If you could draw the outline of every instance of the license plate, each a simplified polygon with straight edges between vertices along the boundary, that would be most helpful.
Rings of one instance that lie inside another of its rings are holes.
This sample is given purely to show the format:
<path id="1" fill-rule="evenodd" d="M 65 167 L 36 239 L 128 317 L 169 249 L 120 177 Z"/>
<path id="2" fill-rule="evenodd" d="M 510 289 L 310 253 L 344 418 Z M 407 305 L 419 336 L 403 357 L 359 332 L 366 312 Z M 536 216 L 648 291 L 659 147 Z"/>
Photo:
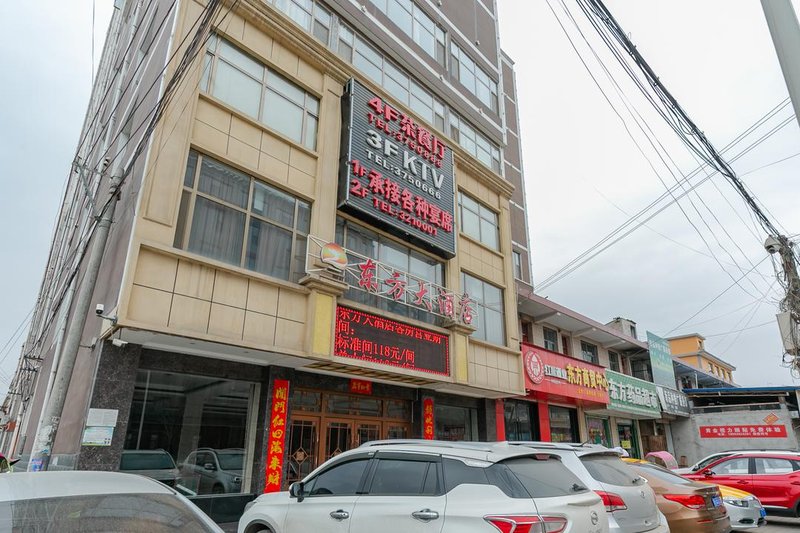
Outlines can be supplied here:
<path id="1" fill-rule="evenodd" d="M 714 507 L 718 507 L 722 506 L 722 501 L 721 497 L 715 496 L 712 497 L 712 502 L 714 506 Z"/>
<path id="2" fill-rule="evenodd" d="M 760 511 L 760 516 L 762 517 L 766 517 L 766 510 L 763 508 L 761 508 Z"/>

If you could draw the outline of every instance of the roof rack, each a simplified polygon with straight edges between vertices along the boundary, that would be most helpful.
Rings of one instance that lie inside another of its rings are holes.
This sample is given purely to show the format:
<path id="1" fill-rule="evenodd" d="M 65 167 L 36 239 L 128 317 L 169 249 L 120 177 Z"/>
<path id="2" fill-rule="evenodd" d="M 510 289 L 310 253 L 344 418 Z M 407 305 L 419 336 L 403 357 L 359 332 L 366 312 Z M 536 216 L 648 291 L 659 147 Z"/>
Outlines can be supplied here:
<path id="1" fill-rule="evenodd" d="M 462 449 L 467 449 L 490 452 L 499 446 L 508 445 L 508 442 L 485 442 L 463 441 L 448 441 L 417 439 L 390 439 L 386 440 L 381 440 L 371 441 L 361 444 L 358 448 L 368 448 L 395 445 L 408 446 L 431 446 L 443 448 Z"/>

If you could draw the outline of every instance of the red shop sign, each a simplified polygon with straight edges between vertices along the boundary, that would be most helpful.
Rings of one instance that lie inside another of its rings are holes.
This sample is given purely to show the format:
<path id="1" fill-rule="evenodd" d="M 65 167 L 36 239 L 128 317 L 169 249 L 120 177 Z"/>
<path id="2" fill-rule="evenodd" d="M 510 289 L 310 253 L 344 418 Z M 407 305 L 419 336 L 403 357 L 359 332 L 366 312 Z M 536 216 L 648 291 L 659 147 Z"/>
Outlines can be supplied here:
<path id="1" fill-rule="evenodd" d="M 425 398 L 423 401 L 423 438 L 426 439 L 431 440 L 435 438 L 434 411 L 434 403 L 432 398 Z"/>
<path id="2" fill-rule="evenodd" d="M 700 438 L 741 438 L 745 439 L 754 438 L 787 438 L 787 430 L 785 425 L 722 425 L 718 426 L 699 426 Z"/>
<path id="3" fill-rule="evenodd" d="M 356 379 L 350 379 L 349 390 L 352 393 L 357 394 L 372 395 L 372 382 L 364 380 Z"/>
<path id="4" fill-rule="evenodd" d="M 272 404 L 270 413 L 269 428 L 269 435 L 267 443 L 267 452 L 266 475 L 264 492 L 279 492 L 281 488 L 283 465 L 286 428 L 286 418 L 288 402 L 289 384 L 288 380 L 275 379 L 273 385 Z"/>
<path id="5" fill-rule="evenodd" d="M 534 346 L 523 344 L 522 351 L 526 390 L 533 392 L 535 396 L 557 396 L 602 404 L 609 404 L 608 385 L 604 368 L 599 366 L 570 357 L 565 356 Z"/>

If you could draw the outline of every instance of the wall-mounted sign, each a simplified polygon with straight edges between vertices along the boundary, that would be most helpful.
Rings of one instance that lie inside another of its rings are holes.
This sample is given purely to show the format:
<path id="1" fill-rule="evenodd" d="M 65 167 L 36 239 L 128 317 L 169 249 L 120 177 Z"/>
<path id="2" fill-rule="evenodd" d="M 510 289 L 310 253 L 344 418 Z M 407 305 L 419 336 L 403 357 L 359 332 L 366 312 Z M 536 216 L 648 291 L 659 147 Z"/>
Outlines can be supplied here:
<path id="1" fill-rule="evenodd" d="M 779 417 L 774 413 L 770 413 L 763 418 L 763 422 L 768 425 L 772 425 L 773 424 L 779 420 Z"/>
<path id="2" fill-rule="evenodd" d="M 349 386 L 349 392 L 355 394 L 372 395 L 372 382 L 364 380 L 356 379 L 350 379 Z"/>
<path id="3" fill-rule="evenodd" d="M 339 192 L 339 207 L 419 245 L 431 249 L 443 257 L 450 258 L 455 255 L 455 192 L 452 150 L 432 132 L 396 107 L 354 80 L 349 80 L 342 98 L 343 129 Z"/>
<path id="4" fill-rule="evenodd" d="M 306 272 L 310 274 L 321 271 L 314 266 L 317 259 L 328 265 L 335 265 L 337 279 L 346 282 L 351 288 L 378 296 L 384 299 L 399 303 L 425 311 L 450 321 L 457 322 L 468 326 L 474 323 L 477 316 L 475 301 L 467 294 L 456 293 L 442 286 L 340 246 L 334 243 L 326 243 L 314 236 L 309 236 L 307 251 Z"/>
<path id="5" fill-rule="evenodd" d="M 448 376 L 450 374 L 449 361 L 449 336 L 394 321 L 380 316 L 340 306 L 337 309 L 334 355 L 413 370 Z"/>
<path id="6" fill-rule="evenodd" d="M 629 413 L 655 418 L 660 418 L 661 414 L 656 387 L 653 383 L 606 369 L 610 402 L 609 408 Z"/>
<path id="7" fill-rule="evenodd" d="M 526 382 L 526 389 L 540 396 L 546 395 L 551 396 L 556 395 L 565 398 L 574 399 L 603 404 L 609 403 L 608 386 L 603 367 L 598 366 L 537 347 L 523 344 L 522 351 Z"/>
<path id="8" fill-rule="evenodd" d="M 753 438 L 787 438 L 787 430 L 785 425 L 724 425 L 720 426 L 699 426 L 700 438 L 725 438 L 729 439 L 736 438 L 748 439 Z"/>
<path id="9" fill-rule="evenodd" d="M 681 416 L 690 416 L 691 414 L 688 397 L 684 393 L 668 387 L 657 385 L 657 392 L 662 410 L 669 414 Z"/>
<path id="10" fill-rule="evenodd" d="M 273 383 L 272 404 L 270 414 L 270 419 L 268 424 L 269 434 L 267 441 L 267 456 L 265 486 L 264 493 L 281 491 L 284 456 L 284 447 L 287 422 L 286 418 L 289 394 L 289 380 L 275 379 Z"/>
<path id="11" fill-rule="evenodd" d="M 434 402 L 432 398 L 425 398 L 423 401 L 423 439 L 431 440 L 435 438 L 434 411 Z"/>
<path id="12" fill-rule="evenodd" d="M 668 341 L 648 331 L 647 335 L 650 360 L 653 376 L 653 382 L 673 389 L 676 387 L 676 381 L 672 356 L 670 347 Z"/>

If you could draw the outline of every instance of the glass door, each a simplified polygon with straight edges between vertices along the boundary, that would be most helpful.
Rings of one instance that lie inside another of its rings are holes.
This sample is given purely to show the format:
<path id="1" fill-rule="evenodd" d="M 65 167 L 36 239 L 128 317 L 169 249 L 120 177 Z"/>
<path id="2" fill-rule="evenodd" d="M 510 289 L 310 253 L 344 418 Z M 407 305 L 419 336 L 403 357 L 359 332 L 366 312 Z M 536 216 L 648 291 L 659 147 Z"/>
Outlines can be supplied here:
<path id="1" fill-rule="evenodd" d="M 295 481 L 301 480 L 313 470 L 318 464 L 319 426 L 319 417 L 295 415 L 290 422 L 289 431 L 289 467 L 287 473 L 287 485 Z"/>
<path id="2" fill-rule="evenodd" d="M 354 443 L 354 421 L 343 419 L 324 419 L 324 440 L 322 446 L 323 462 L 344 452 L 352 448 Z"/>

